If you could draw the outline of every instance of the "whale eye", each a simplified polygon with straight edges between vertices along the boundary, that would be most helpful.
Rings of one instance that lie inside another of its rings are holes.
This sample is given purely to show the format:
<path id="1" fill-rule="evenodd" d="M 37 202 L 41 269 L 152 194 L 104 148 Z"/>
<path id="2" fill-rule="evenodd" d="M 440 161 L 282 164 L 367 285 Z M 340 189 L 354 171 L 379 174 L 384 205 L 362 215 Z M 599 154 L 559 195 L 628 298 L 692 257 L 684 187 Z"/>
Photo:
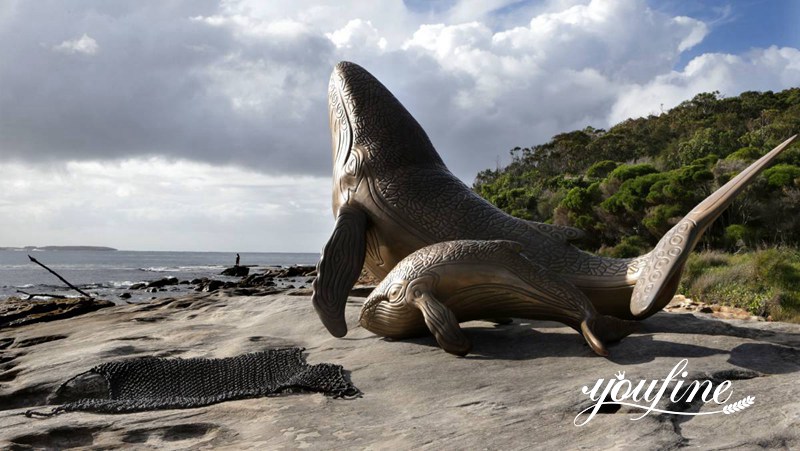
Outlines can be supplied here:
<path id="1" fill-rule="evenodd" d="M 403 285 L 401 284 L 395 284 L 390 287 L 388 294 L 390 300 L 396 300 L 402 294 L 403 290 Z"/>

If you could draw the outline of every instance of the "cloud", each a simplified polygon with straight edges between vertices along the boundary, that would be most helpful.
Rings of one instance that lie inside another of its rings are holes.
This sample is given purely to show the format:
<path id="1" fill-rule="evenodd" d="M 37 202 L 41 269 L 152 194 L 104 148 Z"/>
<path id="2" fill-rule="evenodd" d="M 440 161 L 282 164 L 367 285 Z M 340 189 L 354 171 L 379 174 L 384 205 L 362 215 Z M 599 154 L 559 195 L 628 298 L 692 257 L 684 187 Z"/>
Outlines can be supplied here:
<path id="1" fill-rule="evenodd" d="M 345 48 L 349 49 L 356 48 L 373 48 L 380 51 L 386 50 L 387 44 L 387 40 L 379 35 L 378 31 L 369 20 L 353 19 L 343 27 L 331 33 L 324 34 L 338 49 Z"/>
<path id="2" fill-rule="evenodd" d="M 657 114 L 700 92 L 718 90 L 729 96 L 747 90 L 777 90 L 800 85 L 800 50 L 791 46 L 754 48 L 744 53 L 698 53 L 708 35 L 729 20 L 744 20 L 734 3 L 718 20 L 706 21 L 654 9 L 644 0 L 555 0 L 522 2 L 515 0 L 425 2 L 341 0 L 337 2 L 236 0 L 178 0 L 167 2 L 42 1 L 0 3 L 0 60 L 16 63 L 0 65 L 0 213 L 0 245 L 93 244 L 132 249 L 315 251 L 323 245 L 332 226 L 329 198 L 331 166 L 327 108 L 327 81 L 333 65 L 342 59 L 358 62 L 379 78 L 419 120 L 451 169 L 468 184 L 478 171 L 507 162 L 508 149 L 545 142 L 554 134 L 590 125 L 605 128 L 630 116 Z"/>
<path id="3" fill-rule="evenodd" d="M 71 54 L 80 53 L 88 55 L 94 55 L 100 49 L 96 41 L 85 33 L 80 38 L 64 41 L 53 47 L 54 51 L 62 53 Z"/>
<path id="4" fill-rule="evenodd" d="M 19 2 L 0 10 L 0 59 L 26 63 L 0 65 L 0 148 L 5 159 L 38 164 L 71 161 L 112 161 L 153 156 L 251 168 L 265 174 L 330 175 L 326 90 L 331 67 L 342 58 L 358 62 L 382 80 L 422 123 L 449 166 L 469 184 L 477 171 L 504 162 L 509 148 L 544 142 L 556 133 L 586 126 L 606 127 L 625 117 L 660 111 L 703 90 L 719 89 L 730 96 L 745 89 L 779 89 L 799 84 L 797 48 L 754 49 L 745 55 L 703 54 L 679 69 L 680 57 L 703 41 L 713 28 L 698 19 L 654 10 L 643 0 L 553 0 L 545 2 L 492 1 L 488 2 L 457 1 L 411 6 L 401 0 L 367 2 L 352 0 L 330 3 L 301 0 L 289 3 L 247 0 L 110 3 L 85 0 L 65 6 L 60 2 Z M 52 51 L 89 55 L 93 58 L 53 58 Z M 28 24 L 40 23 L 35 32 Z"/>
<path id="5" fill-rule="evenodd" d="M 57 167 L 33 166 L 19 163 L 0 166 L 4 175 L 0 180 L 0 214 L 4 219 L 0 224 L 0 232 L 5 246 L 86 244 L 91 245 L 106 245 L 129 250 L 198 250 L 233 251 L 238 249 L 252 251 L 317 252 L 333 224 L 329 206 L 330 182 L 327 177 L 270 176 L 252 170 L 180 160 L 169 160 L 154 157 L 129 159 L 112 162 L 73 162 Z"/>
<path id="6" fill-rule="evenodd" d="M 682 71 L 673 71 L 656 77 L 647 83 L 629 85 L 621 93 L 609 115 L 609 122 L 614 123 L 630 117 L 639 117 L 656 114 L 671 108 L 701 92 L 720 91 L 722 95 L 733 96 L 745 91 L 773 90 L 800 84 L 800 50 L 794 48 L 774 46 L 766 49 L 755 49 L 744 55 L 735 55 L 719 53 L 701 55 L 691 60 Z"/>

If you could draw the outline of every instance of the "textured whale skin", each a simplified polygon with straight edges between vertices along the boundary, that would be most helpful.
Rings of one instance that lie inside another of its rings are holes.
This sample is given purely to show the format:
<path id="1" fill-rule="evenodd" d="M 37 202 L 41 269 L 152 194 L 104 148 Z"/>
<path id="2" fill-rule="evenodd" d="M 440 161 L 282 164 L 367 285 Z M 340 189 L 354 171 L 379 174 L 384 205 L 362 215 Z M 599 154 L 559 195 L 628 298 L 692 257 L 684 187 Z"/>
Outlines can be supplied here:
<path id="1" fill-rule="evenodd" d="M 617 341 L 634 330 L 634 323 L 598 314 L 593 306 L 582 292 L 546 268 L 526 258 L 519 243 L 499 240 L 491 241 L 459 240 L 434 244 L 415 251 L 396 265 L 370 295 L 362 308 L 359 321 L 361 326 L 378 335 L 394 338 L 404 338 L 424 334 L 426 327 L 434 335 L 442 348 L 453 354 L 464 355 L 470 351 L 470 343 L 461 331 L 458 323 L 480 319 L 510 317 L 559 321 L 582 333 L 590 347 L 599 355 L 608 356 L 605 341 Z"/>
<path id="2" fill-rule="evenodd" d="M 582 292 L 599 313 L 626 319 L 645 319 L 665 306 L 675 293 L 686 258 L 710 223 L 752 179 L 763 168 L 792 141 L 793 137 L 755 163 L 738 177 L 703 202 L 710 206 L 675 226 L 659 243 L 653 252 L 631 259 L 606 258 L 587 253 L 569 243 L 581 233 L 574 229 L 532 222 L 512 217 L 481 198 L 449 171 L 419 124 L 395 97 L 371 74 L 356 64 L 341 61 L 331 75 L 328 95 L 333 157 L 333 211 L 337 220 L 333 235 L 322 252 L 312 298 L 316 310 L 326 328 L 335 336 L 345 336 L 344 307 L 349 289 L 355 284 L 362 266 L 380 280 L 409 254 L 430 244 L 458 240 L 506 240 L 520 243 L 522 255 Z"/>

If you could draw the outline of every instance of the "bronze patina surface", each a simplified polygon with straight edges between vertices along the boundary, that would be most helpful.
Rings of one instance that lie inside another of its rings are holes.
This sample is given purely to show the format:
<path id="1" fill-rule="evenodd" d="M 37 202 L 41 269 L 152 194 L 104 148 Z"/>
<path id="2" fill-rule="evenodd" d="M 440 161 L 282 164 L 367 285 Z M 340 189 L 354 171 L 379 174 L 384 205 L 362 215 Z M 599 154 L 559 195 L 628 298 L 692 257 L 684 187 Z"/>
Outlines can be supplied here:
<path id="1" fill-rule="evenodd" d="M 461 331 L 459 323 L 479 319 L 508 317 L 553 320 L 563 323 L 580 332 L 593 351 L 599 355 L 607 356 L 606 342 L 619 340 L 634 330 L 636 323 L 598 314 L 585 294 L 556 274 L 539 264 L 528 259 L 522 252 L 523 246 L 517 242 L 496 240 L 460 240 L 433 244 L 412 253 L 395 266 L 370 295 L 361 311 L 360 326 L 378 335 L 393 338 L 405 338 L 425 333 L 426 326 L 445 351 L 459 355 L 467 355 L 472 345 Z"/>
<path id="2" fill-rule="evenodd" d="M 661 239 L 653 251 L 637 258 L 617 259 L 597 256 L 583 251 L 569 243 L 581 233 L 574 229 L 530 222 L 510 216 L 477 195 L 448 170 L 422 128 L 406 109 L 376 78 L 355 63 L 342 62 L 335 67 L 329 84 L 329 110 L 333 149 L 333 211 L 336 218 L 335 228 L 323 251 L 314 285 L 313 303 L 322 322 L 334 336 L 345 336 L 344 308 L 348 294 L 364 266 L 380 280 L 408 255 L 428 245 L 455 240 L 507 240 L 521 244 L 520 253 L 529 261 L 548 270 L 549 277 L 542 277 L 539 282 L 550 287 L 571 286 L 583 293 L 598 313 L 625 319 L 646 318 L 664 307 L 675 293 L 686 259 L 706 229 L 753 178 L 793 141 L 792 137 L 757 161 L 697 206 Z M 487 308 L 486 319 L 494 314 Z"/>

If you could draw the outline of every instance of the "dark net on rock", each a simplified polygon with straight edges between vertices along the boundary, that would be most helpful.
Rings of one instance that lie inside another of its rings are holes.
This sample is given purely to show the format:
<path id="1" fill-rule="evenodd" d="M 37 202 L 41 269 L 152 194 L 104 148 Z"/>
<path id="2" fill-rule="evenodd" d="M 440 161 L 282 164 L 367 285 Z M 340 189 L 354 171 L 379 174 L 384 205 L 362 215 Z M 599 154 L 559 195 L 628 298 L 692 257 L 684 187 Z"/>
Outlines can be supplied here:
<path id="1" fill-rule="evenodd" d="M 27 411 L 26 416 L 48 416 L 62 412 L 75 411 L 88 411 L 100 413 L 123 413 L 162 409 L 194 408 L 230 400 L 270 396 L 299 391 L 319 392 L 334 397 L 357 397 L 361 392 L 346 379 L 341 366 L 327 363 L 308 365 L 302 356 L 303 348 L 274 349 L 227 358 L 213 359 L 202 358 L 182 359 L 146 358 L 122 360 L 98 365 L 87 372 L 105 376 L 109 389 L 108 398 L 86 398 L 59 406 L 46 413 Z M 56 394 L 69 382 L 72 378 L 57 389 Z"/>

